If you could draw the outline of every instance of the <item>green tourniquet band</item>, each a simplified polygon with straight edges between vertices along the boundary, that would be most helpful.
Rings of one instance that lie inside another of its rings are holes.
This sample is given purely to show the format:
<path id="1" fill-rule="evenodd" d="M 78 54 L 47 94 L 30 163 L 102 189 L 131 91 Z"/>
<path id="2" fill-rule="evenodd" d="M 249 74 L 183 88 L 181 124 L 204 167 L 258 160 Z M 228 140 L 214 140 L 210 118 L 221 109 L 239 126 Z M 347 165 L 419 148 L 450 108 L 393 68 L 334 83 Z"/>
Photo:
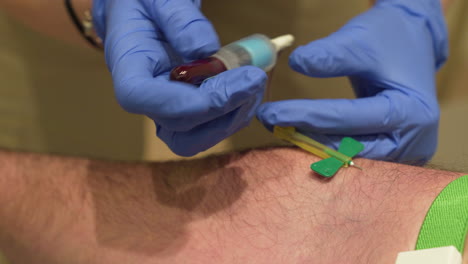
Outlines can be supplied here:
<path id="1" fill-rule="evenodd" d="M 463 253 L 465 240 L 468 230 L 468 175 L 459 178 L 447 185 L 433 202 L 428 212 L 421 228 L 416 246 L 416 250 L 449 246 L 453 245 L 457 248 L 459 252 Z"/>

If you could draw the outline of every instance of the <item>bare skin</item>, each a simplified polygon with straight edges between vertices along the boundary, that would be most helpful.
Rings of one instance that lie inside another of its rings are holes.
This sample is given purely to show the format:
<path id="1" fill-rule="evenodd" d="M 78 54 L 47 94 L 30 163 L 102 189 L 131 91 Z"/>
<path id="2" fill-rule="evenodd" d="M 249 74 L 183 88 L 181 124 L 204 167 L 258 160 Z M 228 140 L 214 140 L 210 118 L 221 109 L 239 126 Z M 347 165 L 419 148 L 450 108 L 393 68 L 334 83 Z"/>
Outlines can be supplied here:
<path id="1" fill-rule="evenodd" d="M 300 150 L 287 148 L 256 150 L 240 154 L 231 154 L 199 160 L 151 164 L 114 163 L 81 159 L 11 153 L 0 153 L 0 230 L 0 247 L 14 263 L 101 263 L 357 263 L 394 263 L 397 253 L 414 248 L 420 226 L 430 205 L 437 195 L 447 184 L 463 174 L 361 159 L 355 160 L 365 171 L 352 168 L 342 169 L 332 180 L 326 180 L 311 172 L 309 166 L 318 159 Z"/>

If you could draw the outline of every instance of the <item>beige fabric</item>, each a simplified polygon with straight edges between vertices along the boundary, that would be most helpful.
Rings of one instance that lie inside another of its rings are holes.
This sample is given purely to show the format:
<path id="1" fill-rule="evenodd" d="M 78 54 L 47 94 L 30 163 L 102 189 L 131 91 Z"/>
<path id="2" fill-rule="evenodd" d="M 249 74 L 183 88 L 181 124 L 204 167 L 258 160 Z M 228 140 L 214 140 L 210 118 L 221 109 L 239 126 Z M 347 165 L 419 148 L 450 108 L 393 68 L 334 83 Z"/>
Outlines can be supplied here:
<path id="1" fill-rule="evenodd" d="M 115 102 L 110 77 L 103 61 L 101 53 L 90 49 L 78 48 L 47 38 L 31 31 L 0 13 L 0 31 L 2 35 L 0 42 L 0 147 L 32 151 L 79 155 L 107 158 L 132 159 L 141 159 L 143 150 L 143 118 L 125 113 Z"/>
<path id="2" fill-rule="evenodd" d="M 450 10 L 448 18 L 449 26 L 451 34 L 451 54 L 448 62 L 439 76 L 439 100 L 441 104 L 441 116 L 439 142 L 439 146 L 435 156 L 431 162 L 437 165 L 441 165 L 449 169 L 455 169 L 459 171 L 468 172 L 468 141 L 466 137 L 468 130 L 468 52 L 468 1 L 464 0 L 457 0 Z"/>

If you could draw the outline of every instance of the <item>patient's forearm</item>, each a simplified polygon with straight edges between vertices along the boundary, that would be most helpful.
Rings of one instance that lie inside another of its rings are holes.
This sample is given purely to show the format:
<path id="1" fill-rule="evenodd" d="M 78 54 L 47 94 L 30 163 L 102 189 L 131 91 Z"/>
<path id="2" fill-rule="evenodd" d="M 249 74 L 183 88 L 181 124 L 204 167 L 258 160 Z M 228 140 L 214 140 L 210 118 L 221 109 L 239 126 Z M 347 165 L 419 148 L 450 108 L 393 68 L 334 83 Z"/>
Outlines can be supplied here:
<path id="1" fill-rule="evenodd" d="M 82 45 L 87 45 L 82 36 L 78 32 L 68 15 L 65 8 L 64 0 L 0 0 L 0 8 L 6 11 L 13 17 L 37 31 L 53 37 Z M 82 15 L 84 11 L 89 9 L 91 6 L 92 0 L 72 0 L 73 5 L 78 15 Z"/>
<path id="2" fill-rule="evenodd" d="M 79 254 L 87 255 L 86 244 L 92 240 L 91 232 L 92 223 L 92 206 L 89 191 L 86 182 L 88 160 L 63 158 L 25 154 L 0 152 L 0 251 L 4 252 L 13 263 L 86 263 L 82 257 L 74 259 Z M 73 249 L 75 253 L 69 251 Z"/>
<path id="3" fill-rule="evenodd" d="M 24 154 L 0 153 L 0 246 L 15 263 L 217 263 L 299 263 L 393 263 L 397 252 L 414 248 L 418 231 L 427 210 L 435 197 L 446 185 L 460 174 L 366 160 L 356 160 L 366 170 L 362 172 L 353 168 L 343 169 L 332 180 L 325 180 L 310 172 L 309 166 L 316 158 L 299 150 L 283 148 L 270 150 L 260 150 L 184 162 L 144 164 L 126 164 Z"/>

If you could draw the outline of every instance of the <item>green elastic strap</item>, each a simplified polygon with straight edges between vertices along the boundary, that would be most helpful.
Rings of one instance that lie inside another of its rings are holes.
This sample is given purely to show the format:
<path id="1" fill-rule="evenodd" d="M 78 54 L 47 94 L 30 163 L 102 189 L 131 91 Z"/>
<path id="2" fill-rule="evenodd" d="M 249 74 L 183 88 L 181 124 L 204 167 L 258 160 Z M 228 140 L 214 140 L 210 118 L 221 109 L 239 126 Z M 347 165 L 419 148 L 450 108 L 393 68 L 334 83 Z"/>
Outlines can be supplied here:
<path id="1" fill-rule="evenodd" d="M 447 185 L 434 201 L 428 212 L 421 228 L 416 246 L 416 250 L 449 246 L 455 246 L 459 252 L 463 253 L 465 240 L 468 230 L 468 175 L 459 178 Z"/>

